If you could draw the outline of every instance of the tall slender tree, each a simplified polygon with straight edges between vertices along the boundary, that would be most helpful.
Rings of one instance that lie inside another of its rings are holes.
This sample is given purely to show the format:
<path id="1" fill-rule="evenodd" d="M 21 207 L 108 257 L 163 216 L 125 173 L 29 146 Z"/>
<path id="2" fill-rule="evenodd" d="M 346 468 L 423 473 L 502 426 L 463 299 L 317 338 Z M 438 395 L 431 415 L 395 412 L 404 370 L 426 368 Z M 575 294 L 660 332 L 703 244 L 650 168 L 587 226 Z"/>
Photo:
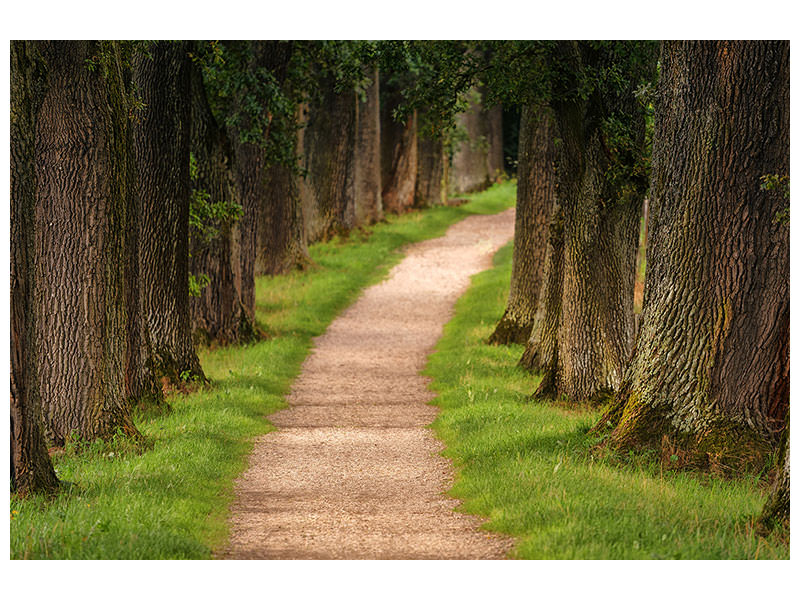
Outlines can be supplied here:
<path id="1" fill-rule="evenodd" d="M 521 116 L 518 158 L 518 179 L 513 261 L 510 290 L 506 311 L 490 337 L 489 342 L 503 344 L 513 343 L 524 344 L 529 340 L 535 317 L 542 285 L 549 224 L 555 198 L 555 154 L 553 117 L 548 106 L 529 105 L 523 108 Z M 546 305 L 542 312 L 543 317 L 547 310 Z"/>
<path id="2" fill-rule="evenodd" d="M 191 80 L 191 164 L 193 224 L 190 228 L 190 271 L 196 281 L 206 281 L 207 285 L 196 291 L 198 295 L 190 300 L 193 335 L 196 341 L 225 344 L 250 341 L 255 335 L 254 325 L 242 302 L 234 273 L 234 243 L 235 221 L 241 210 L 233 178 L 233 159 L 231 146 L 224 128 L 219 125 L 210 107 L 199 62 L 192 63 Z"/>
<path id="3" fill-rule="evenodd" d="M 356 137 L 353 149 L 354 154 L 355 218 L 355 225 L 368 225 L 383 219 L 383 207 L 381 193 L 381 133 L 380 110 L 380 85 L 378 64 L 365 66 L 364 71 L 369 80 L 362 97 L 356 98 Z"/>
<path id="4" fill-rule="evenodd" d="M 205 379 L 192 341 L 189 302 L 189 260 L 188 237 L 191 186 L 189 170 L 189 124 L 190 108 L 188 47 L 186 42 L 154 42 L 148 54 L 141 53 L 134 58 L 133 79 L 145 108 L 134 126 L 134 144 L 137 173 L 137 190 L 140 212 L 139 235 L 139 269 L 142 279 L 142 302 L 147 319 L 149 341 L 153 351 L 153 370 L 175 384 L 187 376 Z"/>
<path id="5" fill-rule="evenodd" d="M 655 131 L 647 265 L 642 322 L 634 355 L 614 402 L 597 429 L 611 428 L 606 444 L 618 448 L 663 447 L 686 462 L 755 461 L 774 444 L 776 433 L 784 422 L 789 400 L 789 232 L 781 216 L 788 206 L 788 197 L 778 189 L 762 189 L 762 176 L 787 176 L 789 167 L 789 42 L 663 42 Z"/>

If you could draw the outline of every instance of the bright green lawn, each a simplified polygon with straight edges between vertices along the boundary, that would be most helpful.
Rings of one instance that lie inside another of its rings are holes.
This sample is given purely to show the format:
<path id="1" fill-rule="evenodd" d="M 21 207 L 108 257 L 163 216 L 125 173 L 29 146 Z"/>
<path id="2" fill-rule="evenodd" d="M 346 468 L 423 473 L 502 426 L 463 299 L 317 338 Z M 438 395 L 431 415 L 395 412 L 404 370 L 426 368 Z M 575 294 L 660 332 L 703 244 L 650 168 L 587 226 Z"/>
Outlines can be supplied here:
<path id="1" fill-rule="evenodd" d="M 207 558 L 227 540 L 227 507 L 232 497 L 232 481 L 244 469 L 253 437 L 273 429 L 264 416 L 284 406 L 283 398 L 310 348 L 312 337 L 321 334 L 334 317 L 354 300 L 362 288 L 381 279 L 402 255 L 399 251 L 404 245 L 442 235 L 448 226 L 470 214 L 492 214 L 514 205 L 515 185 L 507 183 L 473 196 L 471 203 L 458 207 L 441 207 L 390 219 L 388 223 L 369 228 L 366 234 L 354 232 L 348 240 L 315 245 L 310 253 L 317 266 L 305 272 L 256 281 L 257 319 L 271 338 L 253 345 L 201 352 L 201 362 L 214 383 L 208 390 L 168 399 L 174 410 L 166 416 L 138 416 L 137 424 L 154 447 L 141 455 L 123 449 L 126 444 L 98 444 L 80 453 L 70 453 L 55 460 L 59 477 L 75 484 L 50 500 L 38 498 L 23 501 L 11 498 L 11 558 Z"/>
<path id="2" fill-rule="evenodd" d="M 687 473 L 661 473 L 658 467 L 641 457 L 622 463 L 591 458 L 585 433 L 596 421 L 599 411 L 569 410 L 526 400 L 539 380 L 515 366 L 523 347 L 495 347 L 484 344 L 504 310 L 510 275 L 512 250 L 510 244 L 495 256 L 495 268 L 475 276 L 469 292 L 458 301 L 455 318 L 448 324 L 427 369 L 442 410 L 433 427 L 448 447 L 445 455 L 454 459 L 459 474 L 452 495 L 463 499 L 465 511 L 489 517 L 488 528 L 520 538 L 512 556 L 520 558 L 582 559 L 637 558 L 789 558 L 789 549 L 774 535 L 766 541 L 753 534 L 751 524 L 765 502 L 764 488 L 751 479 L 724 481 Z"/>

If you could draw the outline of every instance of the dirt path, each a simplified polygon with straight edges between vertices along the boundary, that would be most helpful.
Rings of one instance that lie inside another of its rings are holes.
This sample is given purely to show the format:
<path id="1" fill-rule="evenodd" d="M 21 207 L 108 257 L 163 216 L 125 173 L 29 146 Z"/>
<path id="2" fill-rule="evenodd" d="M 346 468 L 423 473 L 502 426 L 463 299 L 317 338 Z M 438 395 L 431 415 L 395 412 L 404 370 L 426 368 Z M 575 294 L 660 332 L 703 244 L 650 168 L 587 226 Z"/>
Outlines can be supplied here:
<path id="1" fill-rule="evenodd" d="M 257 439 L 248 469 L 236 483 L 236 500 L 232 508 L 230 545 L 220 557 L 237 559 L 344 558 L 453 558 L 502 558 L 510 546 L 509 540 L 479 531 L 479 519 L 452 511 L 457 502 L 444 494 L 453 481 L 451 463 L 437 454 L 443 449 L 428 427 L 438 410 L 427 404 L 434 396 L 427 388 L 428 380 L 419 374 L 449 318 L 456 300 L 467 288 L 470 276 L 491 266 L 491 255 L 513 237 L 514 209 L 497 215 L 473 216 L 451 227 L 445 236 L 414 245 L 383 282 L 368 289 L 318 337 L 289 396 L 290 407 L 269 417 L 280 429 Z"/>

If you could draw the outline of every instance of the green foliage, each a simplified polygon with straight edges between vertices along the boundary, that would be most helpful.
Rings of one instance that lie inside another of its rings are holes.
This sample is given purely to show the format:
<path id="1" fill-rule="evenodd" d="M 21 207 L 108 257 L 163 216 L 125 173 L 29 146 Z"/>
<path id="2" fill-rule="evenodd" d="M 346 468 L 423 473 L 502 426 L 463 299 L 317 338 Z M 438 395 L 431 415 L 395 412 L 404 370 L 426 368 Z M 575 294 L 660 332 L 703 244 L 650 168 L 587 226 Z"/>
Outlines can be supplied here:
<path id="1" fill-rule="evenodd" d="M 227 539 L 228 507 L 233 498 L 233 480 L 245 469 L 253 438 L 274 429 L 264 416 L 286 406 L 283 399 L 309 351 L 313 337 L 322 334 L 335 316 L 356 298 L 365 285 L 377 283 L 402 256 L 399 251 L 404 245 L 442 235 L 448 226 L 469 215 L 494 213 L 513 205 L 513 186 L 503 185 L 476 196 L 472 202 L 458 207 L 439 207 L 388 219 L 388 223 L 366 228 L 363 236 L 351 234 L 347 241 L 337 239 L 309 248 L 316 268 L 283 276 L 256 279 L 256 316 L 262 328 L 270 332 L 270 338 L 252 345 L 200 351 L 201 364 L 212 384 L 193 393 L 172 395 L 168 400 L 173 410 L 166 414 L 139 413 L 134 420 L 152 448 L 144 453 L 123 450 L 116 446 L 99 446 L 91 452 L 75 452 L 53 457 L 60 479 L 72 482 L 53 497 L 11 498 L 10 551 L 12 558 L 97 559 L 122 559 L 211 558 L 213 550 L 221 548 Z"/>
<path id="2" fill-rule="evenodd" d="M 522 346 L 492 346 L 484 343 L 505 309 L 511 272 L 512 250 L 510 244 L 495 255 L 496 268 L 475 276 L 468 292 L 457 303 L 455 313 L 427 366 L 441 411 L 433 427 L 448 449 L 444 453 L 456 463 L 457 477 L 450 494 L 464 500 L 463 510 L 489 519 L 485 528 L 517 537 L 512 557 L 535 559 L 716 559 L 789 558 L 786 530 L 760 539 L 753 525 L 767 494 L 766 485 L 754 476 L 723 480 L 694 473 L 662 471 L 655 457 L 646 453 L 620 457 L 601 457 L 591 451 L 594 440 L 586 435 L 601 413 L 596 410 L 576 410 L 527 400 L 541 379 L 516 366 Z"/>
<path id="3" fill-rule="evenodd" d="M 206 274 L 200 274 L 196 276 L 189 272 L 189 297 L 199 297 L 203 289 L 211 283 L 210 277 Z"/>
<path id="4" fill-rule="evenodd" d="M 790 179 L 788 175 L 768 174 L 761 177 L 760 189 L 767 191 L 773 191 L 780 194 L 787 203 L 786 207 L 776 212 L 774 219 L 776 223 L 787 225 L 789 224 L 789 212 L 790 208 L 788 203 L 790 196 Z"/>

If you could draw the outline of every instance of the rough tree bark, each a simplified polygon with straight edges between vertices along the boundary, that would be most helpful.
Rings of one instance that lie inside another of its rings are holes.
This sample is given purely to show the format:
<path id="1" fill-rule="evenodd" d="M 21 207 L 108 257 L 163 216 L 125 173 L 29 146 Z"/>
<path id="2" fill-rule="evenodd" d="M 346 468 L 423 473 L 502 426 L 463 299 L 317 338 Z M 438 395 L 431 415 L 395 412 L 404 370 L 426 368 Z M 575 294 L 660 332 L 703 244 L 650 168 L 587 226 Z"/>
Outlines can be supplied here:
<path id="1" fill-rule="evenodd" d="M 381 128 L 381 175 L 383 208 L 386 212 L 401 213 L 410 209 L 414 203 L 417 171 L 418 151 L 417 124 L 417 111 L 408 116 L 404 124 L 393 119 L 393 112 L 403 100 L 399 86 L 391 82 L 388 77 L 381 82 L 381 104 L 380 108 Z"/>
<path id="2" fill-rule="evenodd" d="M 457 115 L 456 121 L 466 138 L 459 143 L 452 159 L 449 185 L 455 194 L 469 193 L 485 189 L 489 185 L 491 178 L 489 168 L 489 129 L 487 121 L 487 114 L 483 106 L 480 88 L 473 88 L 469 94 L 469 108 L 464 112 Z"/>
<path id="3" fill-rule="evenodd" d="M 355 222 L 354 149 L 356 129 L 356 105 L 355 92 L 351 90 L 336 92 L 332 78 L 326 77 L 321 86 L 320 97 L 314 100 L 307 106 L 303 117 L 306 125 L 301 134 L 303 165 L 308 174 L 301 182 L 302 207 L 308 243 L 327 239 L 338 233 L 352 229 Z"/>
<path id="4" fill-rule="evenodd" d="M 197 235 L 191 235 L 190 246 L 190 272 L 197 276 L 202 273 L 209 277 L 210 283 L 202 289 L 199 297 L 190 298 L 190 309 L 194 342 L 227 344 L 245 342 L 254 338 L 255 330 L 252 320 L 243 306 L 234 276 L 233 261 L 234 226 L 230 223 L 217 224 L 220 233 L 209 241 Z M 201 72 L 198 66 L 193 65 L 191 71 L 191 151 L 197 166 L 197 175 L 193 183 L 194 189 L 209 194 L 211 202 L 238 203 L 232 169 L 232 151 L 225 131 L 217 122 L 210 108 Z"/>
<path id="5" fill-rule="evenodd" d="M 365 91 L 365 100 L 356 99 L 356 137 L 354 151 L 355 226 L 372 224 L 383 219 L 383 207 L 381 195 L 381 134 L 380 111 L 380 88 L 378 66 L 367 69 L 367 73 L 372 82 Z"/>
<path id="6" fill-rule="evenodd" d="M 34 275 L 34 215 L 36 199 L 35 143 L 36 116 L 42 103 L 40 67 L 29 42 L 12 41 L 10 48 L 11 69 L 10 74 L 10 160 L 11 189 L 10 216 L 11 220 L 10 239 L 11 264 L 10 297 L 11 360 L 10 405 L 11 424 L 10 471 L 12 491 L 22 496 L 41 492 L 46 493 L 57 489 L 58 483 L 42 434 L 35 337 L 35 311 L 31 310 L 36 282 Z"/>
<path id="7" fill-rule="evenodd" d="M 544 270 L 550 217 L 553 210 L 555 191 L 555 173 L 554 168 L 555 152 L 552 116 L 546 107 L 527 106 L 522 109 L 520 130 L 517 197 L 512 273 L 507 309 L 489 339 L 489 343 L 500 344 L 524 344 L 529 340 L 538 305 Z"/>
<path id="8" fill-rule="evenodd" d="M 622 185 L 607 176 L 613 164 L 608 140 L 603 128 L 603 114 L 597 110 L 630 116 L 631 142 L 635 155 L 644 149 L 644 113 L 638 110 L 632 87 L 605 93 L 596 91 L 586 99 L 567 98 L 551 102 L 559 141 L 556 154 L 556 185 L 562 227 L 552 229 L 563 235 L 563 245 L 550 243 L 559 249 L 562 265 L 560 302 L 551 302 L 552 289 L 544 295 L 545 308 L 558 310 L 560 315 L 542 315 L 541 320 L 548 328 L 534 327 L 522 363 L 532 366 L 544 376 L 536 395 L 543 398 L 567 397 L 570 401 L 580 403 L 601 400 L 611 391 L 617 389 L 632 348 L 634 327 L 633 302 L 639 215 L 647 183 L 634 177 Z M 563 42 L 559 50 L 577 73 L 588 60 L 602 60 L 602 55 L 574 42 Z M 557 322 L 557 349 L 555 354 L 549 346 L 553 340 L 546 334 Z M 556 278 L 550 271 L 547 285 L 552 285 Z"/>
<path id="9" fill-rule="evenodd" d="M 133 259 L 126 252 L 132 175 L 130 158 L 129 109 L 120 75 L 116 44 L 104 45 L 88 42 L 36 42 L 43 79 L 41 105 L 36 119 L 35 168 L 37 186 L 34 296 L 36 355 L 39 366 L 38 382 L 46 433 L 52 443 L 59 446 L 74 432 L 84 439 L 107 438 L 119 430 L 134 436 L 139 435 L 130 417 L 128 389 L 125 381 L 128 322 L 126 307 L 126 260 Z"/>
<path id="10" fill-rule="evenodd" d="M 184 42 L 157 42 L 151 47 L 150 56 L 137 55 L 133 63 L 134 81 L 145 107 L 134 127 L 134 144 L 137 173 L 137 189 L 140 211 L 139 240 L 139 267 L 142 280 L 142 302 L 147 319 L 147 331 L 153 354 L 153 371 L 174 385 L 187 375 L 203 380 L 204 375 L 192 342 L 189 303 L 189 260 L 188 237 L 190 194 L 189 159 L 189 111 L 190 105 L 188 48 Z"/>
<path id="11" fill-rule="evenodd" d="M 761 190 L 759 178 L 766 174 L 789 174 L 789 42 L 722 42 L 664 42 L 662 49 L 650 202 L 649 243 L 642 323 L 635 354 L 616 399 L 596 429 L 612 428 L 606 443 L 616 448 L 657 447 L 688 464 L 758 463 L 764 451 L 774 447 L 775 436 L 784 421 L 789 399 L 789 231 L 775 216 L 789 204 L 779 190 Z"/>

